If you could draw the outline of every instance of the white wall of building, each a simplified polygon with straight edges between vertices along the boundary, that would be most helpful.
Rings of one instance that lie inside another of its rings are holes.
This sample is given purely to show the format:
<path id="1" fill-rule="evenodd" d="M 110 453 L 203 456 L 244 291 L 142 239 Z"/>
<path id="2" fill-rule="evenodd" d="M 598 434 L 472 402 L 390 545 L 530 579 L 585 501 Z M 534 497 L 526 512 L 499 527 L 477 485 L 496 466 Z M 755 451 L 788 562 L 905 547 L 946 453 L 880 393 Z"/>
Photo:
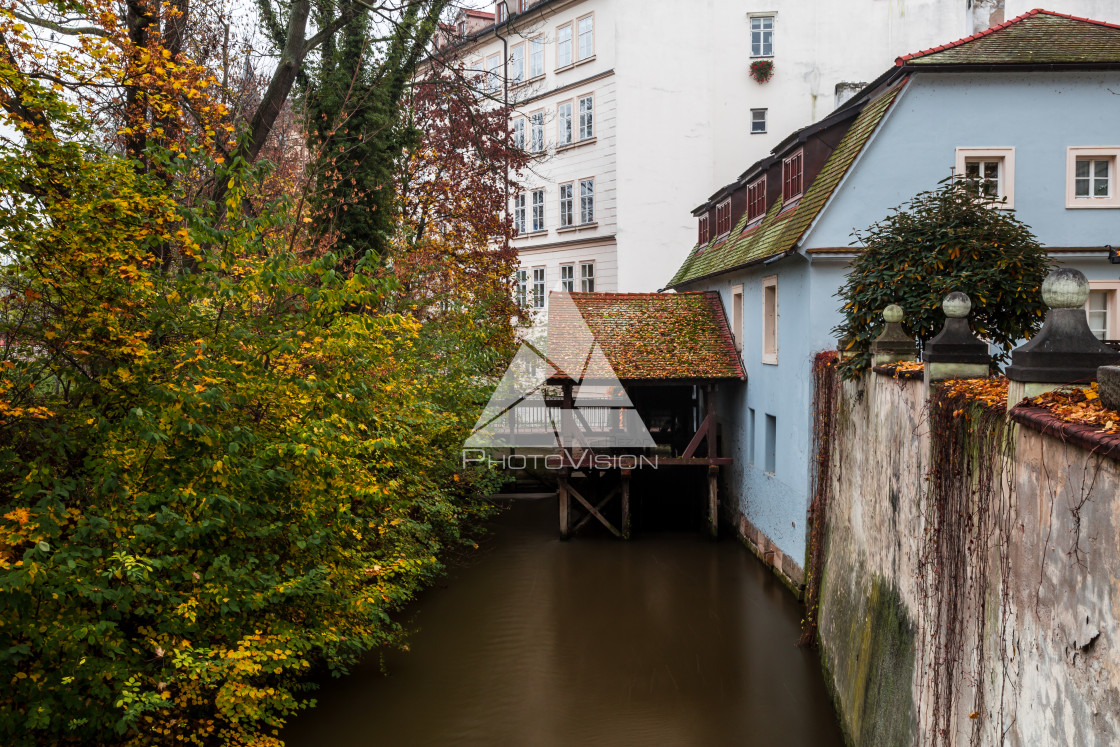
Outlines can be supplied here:
<path id="1" fill-rule="evenodd" d="M 562 0 L 535 6 L 501 31 L 511 46 L 540 35 L 545 41 L 545 76 L 510 90 L 520 113 L 545 112 L 547 153 L 524 178 L 526 189 L 545 188 L 546 232 L 516 241 L 526 269 L 547 262 L 550 290 L 558 286 L 560 263 L 578 261 L 594 246 L 595 261 L 604 263 L 596 291 L 648 291 L 662 288 L 695 242 L 696 224 L 690 210 L 737 176 L 795 130 L 823 118 L 837 106 L 837 86 L 870 82 L 892 66 L 896 57 L 952 41 L 1032 9 L 1034 0 L 816 0 Z M 586 92 L 595 93 L 595 141 L 556 151 L 556 105 Z M 595 177 L 597 221 L 590 227 L 559 231 L 559 183 Z M 590 14 L 594 17 L 594 57 L 557 71 L 557 29 Z M 773 16 L 773 78 L 764 84 L 751 80 L 751 16 Z M 1050 10 L 1120 23 L 1120 3 L 1116 0 L 1051 0 Z M 489 35 L 465 56 L 481 60 L 503 49 L 500 39 Z M 751 134 L 751 109 L 767 109 L 767 132 Z"/>

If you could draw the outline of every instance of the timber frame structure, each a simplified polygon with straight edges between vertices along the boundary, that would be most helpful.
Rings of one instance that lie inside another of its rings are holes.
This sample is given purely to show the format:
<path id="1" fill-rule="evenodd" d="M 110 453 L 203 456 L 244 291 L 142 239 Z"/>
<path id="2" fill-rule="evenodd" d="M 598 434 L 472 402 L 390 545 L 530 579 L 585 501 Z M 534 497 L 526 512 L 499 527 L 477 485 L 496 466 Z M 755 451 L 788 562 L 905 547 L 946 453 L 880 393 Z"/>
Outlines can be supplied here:
<path id="1" fill-rule="evenodd" d="M 670 469 L 677 473 L 701 472 L 705 478 L 706 526 L 713 538 L 719 532 L 719 470 L 734 461 L 720 453 L 718 406 L 720 386 L 739 385 L 747 378 L 718 293 L 569 293 L 568 297 L 592 337 L 597 351 L 601 351 L 623 391 L 618 395 L 638 416 L 651 441 L 639 448 L 560 445 L 551 450 L 548 482 L 555 478 L 561 538 L 569 538 L 594 519 L 616 537 L 629 539 L 634 496 L 633 485 L 637 470 Z M 545 397 L 545 406 L 560 418 L 583 419 L 578 407 L 580 386 L 589 384 L 575 379 L 558 368 L 548 382 L 560 396 Z M 572 320 L 550 311 L 549 328 L 550 348 L 556 350 L 556 340 L 562 338 Z M 603 420 L 622 419 L 621 409 L 596 408 L 607 411 Z M 552 309 L 566 308 L 553 293 Z M 619 517 L 617 525 L 608 518 L 608 510 Z M 616 513 L 611 505 L 617 500 L 620 504 Z"/>

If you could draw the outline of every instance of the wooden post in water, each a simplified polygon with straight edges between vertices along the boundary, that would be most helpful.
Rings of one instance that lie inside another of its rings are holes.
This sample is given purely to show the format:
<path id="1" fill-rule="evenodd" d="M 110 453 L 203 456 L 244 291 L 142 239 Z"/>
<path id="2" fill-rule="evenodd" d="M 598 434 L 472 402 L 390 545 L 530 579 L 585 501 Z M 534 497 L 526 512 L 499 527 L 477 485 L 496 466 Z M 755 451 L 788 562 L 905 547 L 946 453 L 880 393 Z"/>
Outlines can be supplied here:
<path id="1" fill-rule="evenodd" d="M 704 405 L 707 422 L 707 454 L 709 459 L 718 458 L 717 429 L 717 418 L 714 400 L 715 386 L 710 384 L 705 387 Z M 719 467 L 715 465 L 709 465 L 708 472 L 709 494 L 708 498 L 709 528 L 710 534 L 713 539 L 718 537 L 718 481 Z"/>
<path id="2" fill-rule="evenodd" d="M 714 465 L 708 467 L 709 499 L 709 528 L 711 537 L 714 539 L 718 537 L 718 481 L 719 467 Z"/>
<path id="3" fill-rule="evenodd" d="M 568 539 L 570 536 L 570 529 L 569 522 L 570 518 L 568 485 L 569 477 L 569 470 L 565 468 L 560 471 L 558 478 L 559 525 L 561 539 Z"/>
<path id="4" fill-rule="evenodd" d="M 621 511 L 622 515 L 621 520 L 621 528 L 623 539 L 629 539 L 630 535 L 630 484 L 631 470 L 625 469 L 621 473 Z"/>

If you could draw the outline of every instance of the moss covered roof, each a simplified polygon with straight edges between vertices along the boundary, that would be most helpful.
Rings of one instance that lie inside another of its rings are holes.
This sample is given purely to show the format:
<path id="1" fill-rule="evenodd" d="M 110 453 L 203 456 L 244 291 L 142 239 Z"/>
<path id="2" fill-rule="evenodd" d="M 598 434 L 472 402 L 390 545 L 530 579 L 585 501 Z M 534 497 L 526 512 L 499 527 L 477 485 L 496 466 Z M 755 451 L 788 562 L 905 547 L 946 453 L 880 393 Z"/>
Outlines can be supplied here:
<path id="1" fill-rule="evenodd" d="M 1039 9 L 1035 9 L 997 26 L 957 41 L 898 58 L 896 65 L 916 68 L 935 65 L 1007 65 L 1091 63 L 1120 63 L 1120 26 Z"/>
<path id="2" fill-rule="evenodd" d="M 705 277 L 751 264 L 792 251 L 801 237 L 827 201 L 884 116 L 902 86 L 900 82 L 866 105 L 800 199 L 787 208 L 779 197 L 771 207 L 761 222 L 747 230 L 746 212 L 729 235 L 695 247 L 669 283 L 668 287 L 674 287 Z"/>
<path id="3" fill-rule="evenodd" d="M 571 293 L 570 297 L 616 375 L 620 380 L 680 380 L 746 378 L 717 292 L 687 292 L 683 293 Z M 554 344 L 555 332 L 550 312 L 550 346 Z"/>

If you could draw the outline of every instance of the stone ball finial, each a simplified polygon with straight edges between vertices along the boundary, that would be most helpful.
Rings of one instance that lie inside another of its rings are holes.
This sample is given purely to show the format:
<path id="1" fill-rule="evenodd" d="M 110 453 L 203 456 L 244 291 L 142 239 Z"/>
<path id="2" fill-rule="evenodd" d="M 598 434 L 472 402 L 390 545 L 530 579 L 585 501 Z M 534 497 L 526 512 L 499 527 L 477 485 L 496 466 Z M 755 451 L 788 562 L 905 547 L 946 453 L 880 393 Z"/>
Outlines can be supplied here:
<path id="1" fill-rule="evenodd" d="M 972 306 L 971 301 L 967 294 L 959 291 L 955 291 L 947 295 L 942 304 L 943 311 L 948 318 L 966 318 L 969 314 Z"/>
<path id="2" fill-rule="evenodd" d="M 1059 268 L 1050 272 L 1043 282 L 1041 288 L 1042 297 L 1047 306 L 1053 309 L 1062 308 L 1075 309 L 1083 307 L 1088 300 L 1090 289 L 1089 283 L 1086 277 L 1081 271 L 1071 268 Z"/>
<path id="3" fill-rule="evenodd" d="M 896 304 L 890 304 L 883 310 L 883 318 L 888 323 L 899 323 L 903 319 L 904 313 L 901 307 Z"/>

